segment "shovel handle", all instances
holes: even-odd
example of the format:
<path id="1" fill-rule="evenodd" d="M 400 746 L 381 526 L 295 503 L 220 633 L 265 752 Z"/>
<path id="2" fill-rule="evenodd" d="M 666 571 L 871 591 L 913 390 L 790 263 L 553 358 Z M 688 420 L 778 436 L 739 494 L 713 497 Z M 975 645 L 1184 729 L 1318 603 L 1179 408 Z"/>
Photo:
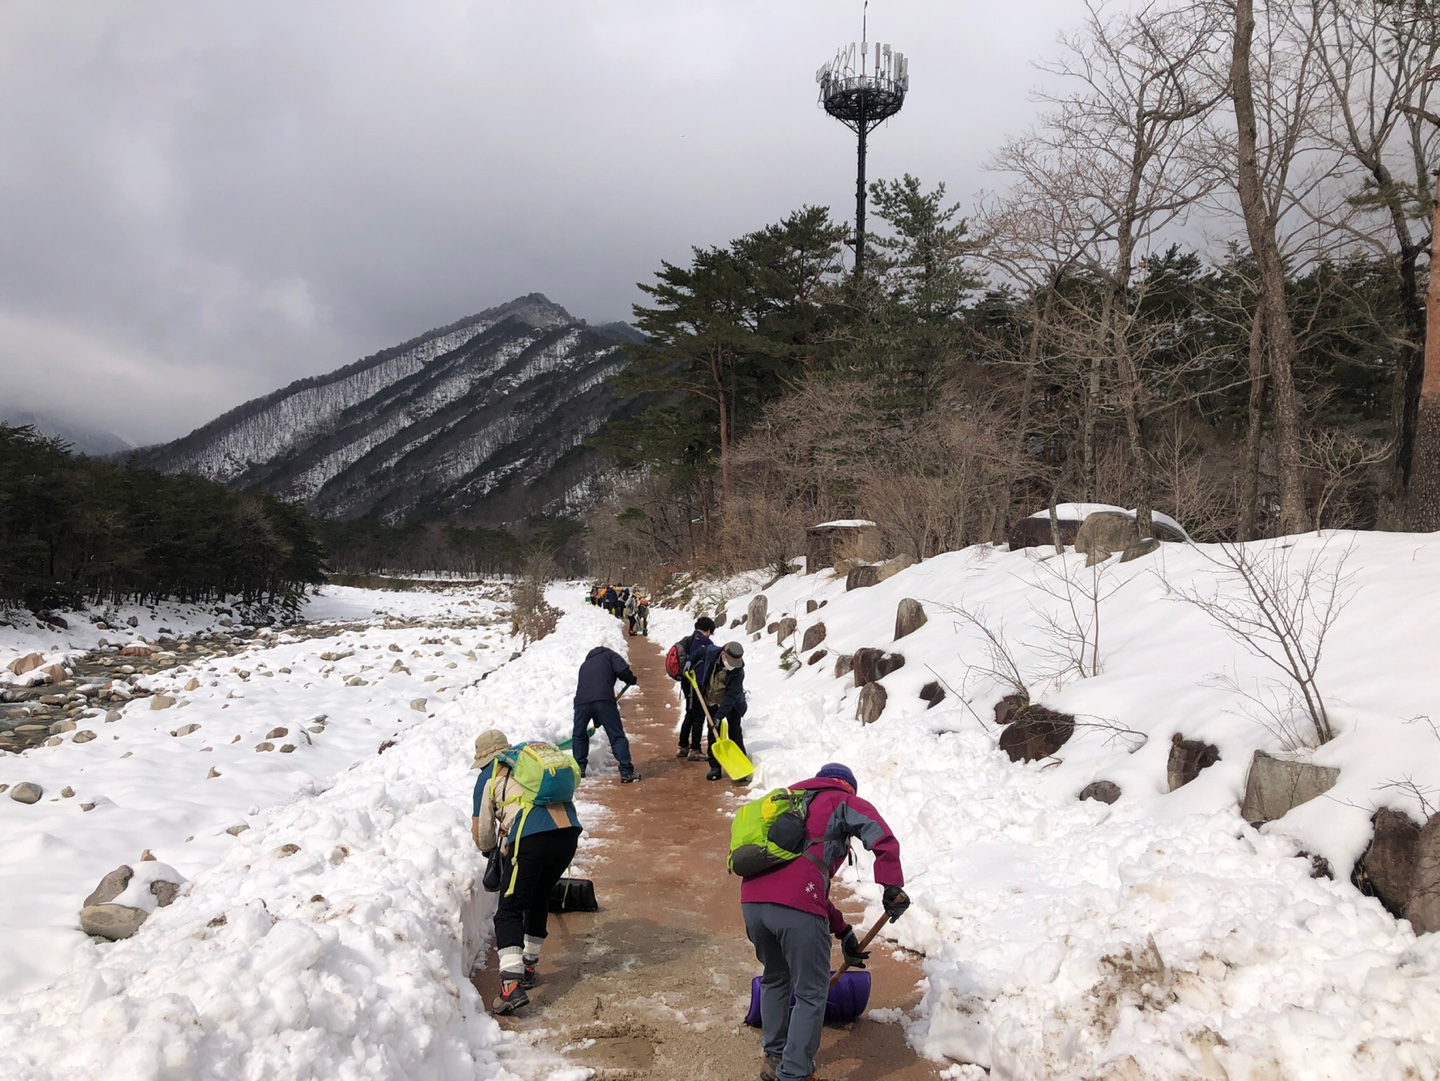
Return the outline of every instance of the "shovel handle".
<path id="1" fill-rule="evenodd" d="M 888 916 L 883 912 L 879 919 L 875 922 L 859 945 L 859 951 L 864 952 L 878 934 L 881 929 L 888 920 Z M 850 967 L 847 962 L 842 961 L 841 965 L 830 981 L 829 987 L 834 987 L 840 978 Z"/>
<path id="2" fill-rule="evenodd" d="M 697 698 L 703 709 L 707 722 L 712 740 L 719 739 L 719 732 L 698 684 L 698 682 L 692 670 L 685 672 L 695 690 Z"/>

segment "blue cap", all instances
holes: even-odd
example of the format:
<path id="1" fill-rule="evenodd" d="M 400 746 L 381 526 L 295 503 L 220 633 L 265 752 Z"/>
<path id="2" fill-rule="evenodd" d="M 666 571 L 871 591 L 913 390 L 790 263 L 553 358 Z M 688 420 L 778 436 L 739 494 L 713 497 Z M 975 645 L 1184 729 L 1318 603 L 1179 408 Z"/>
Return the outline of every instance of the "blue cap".
<path id="1" fill-rule="evenodd" d="M 854 773 L 845 764 L 832 762 L 824 765 L 817 773 L 817 777 L 840 780 L 846 783 L 851 788 L 852 792 L 858 792 L 858 785 Z"/>

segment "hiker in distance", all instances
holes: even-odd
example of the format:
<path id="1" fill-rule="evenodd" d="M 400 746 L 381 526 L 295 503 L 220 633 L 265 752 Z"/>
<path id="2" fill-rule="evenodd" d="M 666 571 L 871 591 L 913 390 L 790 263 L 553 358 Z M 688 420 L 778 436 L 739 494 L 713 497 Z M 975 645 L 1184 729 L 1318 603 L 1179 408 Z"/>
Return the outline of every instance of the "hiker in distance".
<path id="1" fill-rule="evenodd" d="M 679 678 L 684 709 L 680 731 L 677 757 L 697 761 L 706 760 L 701 748 L 707 726 L 704 711 L 698 695 L 685 673 L 695 668 L 704 656 L 715 628 L 715 621 L 706 615 L 695 620 L 693 632 L 676 643 L 675 649 L 680 667 Z"/>
<path id="2" fill-rule="evenodd" d="M 580 666 L 574 703 L 572 752 L 583 777 L 588 764 L 589 744 L 588 726 L 591 721 L 604 730 L 620 772 L 620 782 L 627 784 L 641 779 L 632 762 L 628 741 L 623 728 L 614 687 L 616 680 L 622 681 L 625 690 L 637 684 L 637 680 L 627 661 L 616 652 L 602 645 L 592 649 Z"/>
<path id="3" fill-rule="evenodd" d="M 748 936 L 763 967 L 761 982 L 762 1081 L 814 1081 L 815 1055 L 820 1043 L 830 980 L 831 935 L 840 940 L 844 959 L 852 967 L 862 967 L 869 955 L 862 951 L 854 931 L 830 899 L 831 878 L 846 859 L 852 837 L 874 854 L 874 879 L 883 886 L 883 909 L 893 923 L 911 904 L 904 890 L 899 843 L 876 809 L 856 794 L 857 783 L 853 772 L 842 763 L 828 763 L 812 778 L 789 787 L 808 794 L 803 854 L 741 881 L 742 912 Z M 796 1001 L 789 1003 L 792 985 Z"/>
<path id="4" fill-rule="evenodd" d="M 714 725 L 707 740 L 707 757 L 710 768 L 705 779 L 713 781 L 722 779 L 722 769 L 713 752 L 713 744 L 718 735 L 721 724 L 725 723 L 728 736 L 745 755 L 742 721 L 748 708 L 744 688 L 743 645 L 737 641 L 730 641 L 723 647 L 708 645 L 699 664 L 697 680 Z"/>
<path id="5" fill-rule="evenodd" d="M 473 796 L 472 837 L 487 859 L 498 846 L 503 854 L 499 901 L 493 918 L 502 993 L 491 1004 L 495 1014 L 509 1014 L 529 1003 L 527 991 L 537 983 L 536 970 L 547 933 L 548 904 L 551 892 L 574 858 L 582 829 L 573 803 L 568 799 L 540 804 L 515 776 L 518 758 L 530 744 L 511 745 L 503 732 L 492 728 L 475 740 L 476 757 L 472 767 L 480 770 Z M 567 788 L 573 796 L 574 764 L 564 753 L 547 744 L 534 744 L 543 765 L 548 754 L 571 773 Z"/>

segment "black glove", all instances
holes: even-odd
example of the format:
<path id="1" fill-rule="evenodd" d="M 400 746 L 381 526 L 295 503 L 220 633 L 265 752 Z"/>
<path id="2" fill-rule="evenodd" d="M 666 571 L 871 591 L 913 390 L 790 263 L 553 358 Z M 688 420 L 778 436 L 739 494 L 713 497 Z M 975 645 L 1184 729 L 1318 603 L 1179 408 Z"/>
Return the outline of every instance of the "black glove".
<path id="1" fill-rule="evenodd" d="M 864 967 L 870 955 L 870 951 L 862 951 L 858 938 L 852 928 L 847 928 L 840 940 L 843 958 L 847 967 L 859 969 Z"/>
<path id="2" fill-rule="evenodd" d="M 899 919 L 910 906 L 911 900 L 901 887 L 893 885 L 886 885 L 882 897 L 882 905 L 886 914 L 892 923 Z"/>

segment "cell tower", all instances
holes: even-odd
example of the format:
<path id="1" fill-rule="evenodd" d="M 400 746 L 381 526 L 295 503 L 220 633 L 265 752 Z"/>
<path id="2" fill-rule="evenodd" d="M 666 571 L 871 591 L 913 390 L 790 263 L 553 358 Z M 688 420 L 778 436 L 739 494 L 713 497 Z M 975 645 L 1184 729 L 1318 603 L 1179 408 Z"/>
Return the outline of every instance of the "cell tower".
<path id="1" fill-rule="evenodd" d="M 855 272 L 857 279 L 862 272 L 864 255 L 866 192 L 866 158 L 867 136 L 872 129 L 901 110 L 908 87 L 908 59 L 889 45 L 877 43 L 872 46 L 868 41 L 868 10 L 862 18 L 862 41 L 840 48 L 835 58 L 817 70 L 816 80 L 820 87 L 819 101 L 828 114 L 839 120 L 858 135 L 858 160 L 856 202 Z"/>

